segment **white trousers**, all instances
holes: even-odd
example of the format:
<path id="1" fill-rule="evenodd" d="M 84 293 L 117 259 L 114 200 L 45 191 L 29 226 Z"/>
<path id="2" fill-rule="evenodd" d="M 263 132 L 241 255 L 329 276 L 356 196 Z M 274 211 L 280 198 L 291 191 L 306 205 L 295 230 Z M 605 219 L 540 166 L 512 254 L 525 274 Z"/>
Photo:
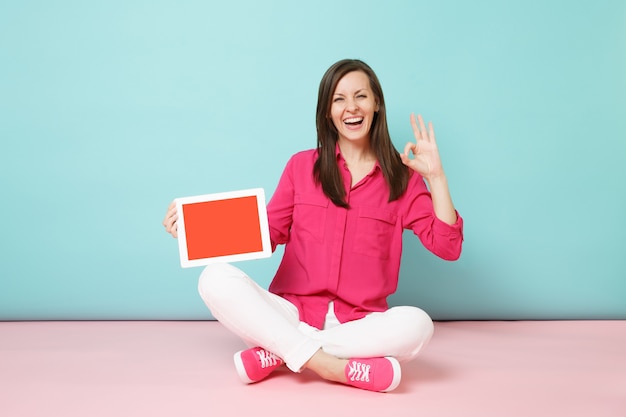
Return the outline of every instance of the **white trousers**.
<path id="1" fill-rule="evenodd" d="M 338 358 L 366 358 L 391 356 L 403 362 L 414 359 L 433 334 L 433 324 L 431 318 L 420 308 L 407 306 L 393 307 L 384 312 L 370 313 L 364 318 L 340 324 L 334 314 L 331 302 L 324 329 L 320 330 L 300 321 L 298 309 L 289 301 L 262 288 L 239 269 L 229 264 L 212 264 L 204 269 L 199 280 L 199 293 L 214 317 L 251 347 L 259 346 L 279 356 L 293 372 L 299 372 L 310 358 L 320 349 Z"/>

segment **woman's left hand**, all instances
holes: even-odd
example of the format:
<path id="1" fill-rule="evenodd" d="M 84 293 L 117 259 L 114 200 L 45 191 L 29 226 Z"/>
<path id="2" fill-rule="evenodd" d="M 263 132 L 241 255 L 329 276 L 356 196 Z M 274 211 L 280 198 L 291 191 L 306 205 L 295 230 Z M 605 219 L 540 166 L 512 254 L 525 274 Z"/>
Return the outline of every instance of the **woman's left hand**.
<path id="1" fill-rule="evenodd" d="M 416 120 L 415 115 L 412 113 L 410 118 L 416 142 L 408 142 L 405 146 L 404 153 L 400 155 L 403 163 L 418 173 L 427 180 L 443 175 L 443 169 L 436 142 L 432 122 L 428 122 L 428 129 L 426 129 L 422 116 L 418 115 Z M 413 153 L 413 158 L 409 158 L 409 152 Z"/>

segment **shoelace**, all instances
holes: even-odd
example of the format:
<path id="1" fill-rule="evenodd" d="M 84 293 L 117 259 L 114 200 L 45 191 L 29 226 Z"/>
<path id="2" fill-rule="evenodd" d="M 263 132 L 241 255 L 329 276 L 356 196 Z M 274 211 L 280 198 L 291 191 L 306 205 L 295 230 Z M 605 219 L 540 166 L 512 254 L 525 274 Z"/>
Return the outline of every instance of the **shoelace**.
<path id="1" fill-rule="evenodd" d="M 362 363 L 356 361 L 352 361 L 349 365 L 349 371 L 348 376 L 351 381 L 355 381 L 368 382 L 370 381 L 370 371 L 371 365 Z"/>
<path id="2" fill-rule="evenodd" d="M 277 356 L 272 353 L 262 349 L 261 349 L 256 351 L 256 352 L 259 357 L 261 364 L 261 368 L 265 368 L 270 366 L 274 366 L 278 364 L 280 360 Z"/>

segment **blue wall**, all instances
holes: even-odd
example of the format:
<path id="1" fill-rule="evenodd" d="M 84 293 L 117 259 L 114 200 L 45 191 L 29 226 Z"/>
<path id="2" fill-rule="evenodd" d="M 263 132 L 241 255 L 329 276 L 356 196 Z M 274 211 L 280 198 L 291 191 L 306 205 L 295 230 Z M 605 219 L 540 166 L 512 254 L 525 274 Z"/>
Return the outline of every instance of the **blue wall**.
<path id="1" fill-rule="evenodd" d="M 27 1 L 0 3 L 0 168 L 2 239 L 0 270 L 0 319 L 210 319 L 195 289 L 199 269 L 180 269 L 176 241 L 164 233 L 161 223 L 167 205 L 175 197 L 263 186 L 270 196 L 291 153 L 315 146 L 314 116 L 318 83 L 327 66 L 344 57 L 362 58 L 376 70 L 385 90 L 392 136 L 398 148 L 412 138 L 408 113 L 420 112 L 433 121 L 456 205 L 466 220 L 465 249 L 458 263 L 443 262 L 423 250 L 415 237 L 406 234 L 400 289 L 391 302 L 423 306 L 435 319 L 537 319 L 626 318 L 626 30 L 625 1 L 366 1 L 357 3 L 331 0 L 313 2 L 279 1 Z M 239 264 L 265 286 L 279 262 L 280 250 L 273 258 Z"/>

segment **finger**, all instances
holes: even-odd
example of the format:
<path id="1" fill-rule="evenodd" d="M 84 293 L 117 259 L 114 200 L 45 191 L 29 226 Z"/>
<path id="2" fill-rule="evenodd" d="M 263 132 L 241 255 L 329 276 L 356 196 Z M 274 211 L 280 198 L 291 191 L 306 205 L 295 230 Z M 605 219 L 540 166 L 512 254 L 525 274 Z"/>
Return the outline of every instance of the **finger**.
<path id="1" fill-rule="evenodd" d="M 166 219 L 171 216 L 172 209 L 175 208 L 175 203 L 173 200 L 168 206 L 166 212 L 166 214 L 164 218 L 163 224 L 165 224 Z"/>
<path id="2" fill-rule="evenodd" d="M 409 154 L 409 152 L 411 152 L 415 155 L 417 153 L 418 147 L 419 145 L 412 142 L 408 142 L 405 146 L 403 155 L 408 158 Z"/>
<path id="3" fill-rule="evenodd" d="M 170 205 L 168 208 L 168 210 L 165 217 L 166 219 L 173 216 L 177 214 L 177 209 L 176 205 Z"/>
<path id="4" fill-rule="evenodd" d="M 418 115 L 418 119 L 420 130 L 420 131 L 422 134 L 422 139 L 427 140 L 429 140 L 428 132 L 425 125 L 424 121 L 421 115 L 422 114 Z"/>
<path id="5" fill-rule="evenodd" d="M 410 160 L 406 154 L 400 154 L 401 160 L 404 165 L 408 166 L 410 162 Z"/>
<path id="6" fill-rule="evenodd" d="M 175 222 L 166 228 L 166 232 L 170 234 L 174 237 L 177 237 L 177 232 L 178 226 L 176 222 Z"/>
<path id="7" fill-rule="evenodd" d="M 421 133 L 418 127 L 414 113 L 411 113 L 410 118 L 411 124 L 414 134 L 416 141 L 420 140 L 421 138 Z"/>
<path id="8" fill-rule="evenodd" d="M 434 140 L 435 142 L 435 136 L 433 124 L 432 122 L 429 122 L 428 126 L 429 132 L 429 136 L 433 142 Z"/>
<path id="9" fill-rule="evenodd" d="M 169 216 L 164 220 L 163 224 L 167 232 L 170 233 L 174 226 L 177 224 L 178 216 L 177 214 L 172 215 L 174 216 Z"/>
<path id="10" fill-rule="evenodd" d="M 162 223 L 162 225 L 166 227 L 166 229 L 171 222 L 170 220 L 175 213 L 172 213 L 171 210 L 167 212 Z"/>

